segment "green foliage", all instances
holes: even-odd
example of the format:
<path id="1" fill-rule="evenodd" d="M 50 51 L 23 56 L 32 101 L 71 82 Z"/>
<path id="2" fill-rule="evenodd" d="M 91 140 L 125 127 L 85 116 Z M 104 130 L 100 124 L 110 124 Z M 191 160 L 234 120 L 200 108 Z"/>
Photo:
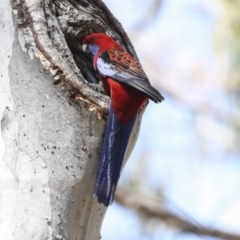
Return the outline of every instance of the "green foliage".
<path id="1" fill-rule="evenodd" d="M 222 8 L 223 12 L 222 17 L 219 23 L 219 26 L 220 34 L 218 37 L 220 38 L 221 46 L 224 46 L 225 48 L 228 52 L 230 54 L 231 66 L 234 70 L 238 70 L 239 72 L 240 58 L 240 16 L 239 12 L 240 6 L 240 1 L 238 0 L 220 0 L 222 3 Z"/>

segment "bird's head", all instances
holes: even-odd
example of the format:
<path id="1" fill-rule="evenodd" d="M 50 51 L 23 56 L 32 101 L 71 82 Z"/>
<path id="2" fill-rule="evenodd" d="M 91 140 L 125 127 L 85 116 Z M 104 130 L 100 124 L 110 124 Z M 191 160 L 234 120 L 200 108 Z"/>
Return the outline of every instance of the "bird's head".
<path id="1" fill-rule="evenodd" d="M 89 52 L 94 56 L 107 50 L 107 49 L 114 48 L 122 48 L 121 46 L 110 37 L 108 35 L 101 33 L 94 33 L 85 37 L 83 41 L 83 47 L 82 47 L 84 52 Z"/>

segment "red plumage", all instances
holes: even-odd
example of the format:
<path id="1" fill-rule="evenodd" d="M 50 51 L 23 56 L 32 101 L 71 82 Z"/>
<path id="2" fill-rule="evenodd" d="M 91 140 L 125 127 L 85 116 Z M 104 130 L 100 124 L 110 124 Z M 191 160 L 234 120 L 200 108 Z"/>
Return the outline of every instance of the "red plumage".
<path id="1" fill-rule="evenodd" d="M 140 109 L 145 106 L 149 98 L 157 103 L 162 101 L 164 99 L 158 91 L 152 87 L 138 60 L 131 55 L 120 45 L 107 35 L 100 33 L 95 33 L 86 37 L 83 41 L 83 49 L 91 53 L 93 57 L 93 63 L 94 67 L 100 76 L 106 92 L 111 98 L 110 109 L 103 147 L 95 185 L 94 194 L 98 197 L 98 201 L 106 206 L 107 206 L 112 202 L 122 166 L 124 156 L 137 115 Z"/>
<path id="2" fill-rule="evenodd" d="M 88 45 L 88 49 L 93 55 L 93 61 L 94 67 L 98 72 L 102 80 L 106 93 L 112 98 L 113 110 L 116 114 L 119 122 L 126 123 L 134 118 L 142 105 L 146 103 L 148 97 L 156 102 L 160 102 L 164 99 L 159 92 L 152 87 L 138 60 L 131 55 L 120 45 L 107 35 L 100 33 L 95 33 L 86 37 L 83 41 L 83 43 Z"/>
<path id="3" fill-rule="evenodd" d="M 117 116 L 117 120 L 122 124 L 126 124 L 130 121 L 135 118 L 137 114 L 140 109 L 143 105 L 144 104 L 146 104 L 148 98 L 145 94 L 129 86 L 120 83 L 109 78 L 108 80 L 110 87 L 111 91 L 111 95 L 113 110 Z"/>

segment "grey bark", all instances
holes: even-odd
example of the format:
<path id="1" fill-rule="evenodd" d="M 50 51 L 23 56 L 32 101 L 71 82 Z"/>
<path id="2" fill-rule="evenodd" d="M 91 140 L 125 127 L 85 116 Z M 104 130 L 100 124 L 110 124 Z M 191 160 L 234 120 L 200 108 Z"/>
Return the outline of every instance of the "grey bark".
<path id="1" fill-rule="evenodd" d="M 0 117 L 1 121 L 0 138 L 0 239 L 71 239 L 99 239 L 101 225 L 106 209 L 103 205 L 98 204 L 93 197 L 93 187 L 100 154 L 108 109 L 108 98 L 103 93 L 101 85 L 92 84 L 98 82 L 98 78 L 92 68 L 90 60 L 81 52 L 81 42 L 84 36 L 92 32 L 105 32 L 113 37 L 128 49 L 135 56 L 133 48 L 121 26 L 100 0 L 87 1 L 83 0 L 75 1 L 60 0 L 56 1 L 40 0 L 17 0 L 10 3 L 9 0 L 0 0 L 0 7 L 0 63 Z M 137 138 L 138 126 L 133 137 Z"/>

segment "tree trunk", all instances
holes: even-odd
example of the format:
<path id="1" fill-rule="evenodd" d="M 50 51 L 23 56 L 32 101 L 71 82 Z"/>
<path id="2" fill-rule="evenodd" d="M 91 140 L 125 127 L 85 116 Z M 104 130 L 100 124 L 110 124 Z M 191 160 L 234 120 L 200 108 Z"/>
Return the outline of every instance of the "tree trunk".
<path id="1" fill-rule="evenodd" d="M 0 117 L 1 121 L 0 140 L 0 239 L 70 239 L 100 239 L 100 229 L 106 209 L 93 198 L 93 186 L 98 165 L 108 109 L 108 98 L 103 93 L 101 85 L 95 84 L 99 80 L 94 71 L 90 59 L 84 55 L 81 49 L 81 42 L 84 36 L 92 32 L 104 32 L 112 36 L 128 49 L 135 56 L 133 48 L 121 26 L 101 1 L 97 0 L 88 1 L 84 0 L 73 1 L 61 0 L 52 1 L 48 0 L 17 0 L 10 3 L 9 0 L 0 0 L 0 7 L 1 16 L 0 23 L 0 47 Z"/>

